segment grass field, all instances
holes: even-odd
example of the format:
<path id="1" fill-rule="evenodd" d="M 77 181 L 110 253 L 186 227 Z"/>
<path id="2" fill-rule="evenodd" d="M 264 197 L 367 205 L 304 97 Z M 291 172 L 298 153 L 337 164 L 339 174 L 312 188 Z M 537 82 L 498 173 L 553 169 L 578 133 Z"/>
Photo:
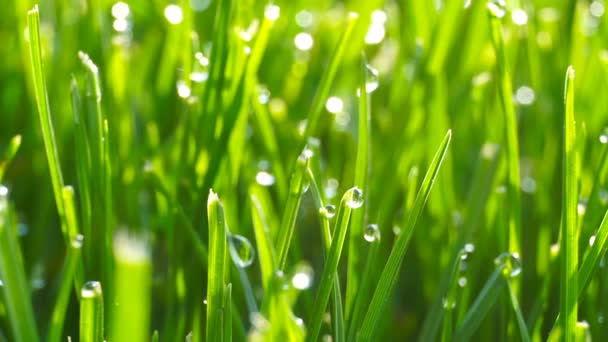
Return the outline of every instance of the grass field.
<path id="1" fill-rule="evenodd" d="M 176 0 L 89 0 L 10 0 L 3 2 L 0 35 L 0 341 L 278 341 L 608 341 L 608 268 L 605 257 L 608 237 L 608 45 L 608 27 L 603 0 L 332 1 Z"/>

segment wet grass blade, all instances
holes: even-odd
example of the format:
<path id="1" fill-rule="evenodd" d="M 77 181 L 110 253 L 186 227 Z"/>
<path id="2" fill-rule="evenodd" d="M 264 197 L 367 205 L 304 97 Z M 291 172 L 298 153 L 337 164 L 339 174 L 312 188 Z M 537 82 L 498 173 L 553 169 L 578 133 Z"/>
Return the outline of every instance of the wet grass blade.
<path id="1" fill-rule="evenodd" d="M 96 281 L 89 281 L 83 285 L 80 296 L 80 341 L 85 342 L 96 342 L 104 340 L 104 306 L 102 288 L 100 283 Z"/>
<path id="2" fill-rule="evenodd" d="M 278 252 L 278 268 L 284 270 L 286 263 L 289 249 L 293 235 L 296 220 L 301 199 L 306 182 L 306 171 L 309 163 L 310 155 L 308 148 L 304 150 L 298 158 L 293 172 L 290 179 L 289 185 L 288 194 L 282 219 L 278 233 L 276 244 L 276 249 Z"/>
<path id="3" fill-rule="evenodd" d="M 36 5 L 33 9 L 29 11 L 27 16 L 29 40 L 29 48 L 34 80 L 34 87 L 39 120 L 41 125 L 42 133 L 51 179 L 57 210 L 62 223 L 62 232 L 66 235 L 64 220 L 64 204 L 62 198 L 62 190 L 64 185 L 57 148 L 53 126 L 44 73 L 41 47 L 40 30 L 40 22 L 38 6 Z"/>
<path id="4" fill-rule="evenodd" d="M 149 340 L 149 332 L 151 281 L 152 270 L 148 246 L 143 237 L 135 236 L 130 236 L 125 232 L 119 232 L 114 239 L 114 287 L 113 292 L 119 305 L 112 308 L 112 315 L 111 335 L 113 341 L 126 341 L 143 342 Z"/>
<path id="5" fill-rule="evenodd" d="M 313 307 L 313 311 L 309 321 L 311 322 L 306 337 L 306 341 L 312 342 L 317 340 L 321 327 L 324 314 L 333 286 L 338 265 L 349 225 L 352 210 L 361 207 L 363 200 L 363 194 L 357 187 L 347 190 L 343 196 L 339 207 L 330 249 L 328 253 Z"/>
<path id="6" fill-rule="evenodd" d="M 521 340 L 523 342 L 529 342 L 530 338 L 526 324 L 516 295 L 511 284 L 507 282 L 507 288 L 509 293 L 510 303 L 516 317 L 517 322 Z"/>
<path id="7" fill-rule="evenodd" d="M 321 220 L 322 238 L 326 255 L 330 253 L 332 237 L 331 236 L 330 220 L 331 216 L 335 214 L 335 206 L 326 206 L 323 199 L 313 171 L 308 167 L 307 173 L 316 207 L 319 208 L 319 215 Z M 341 342 L 346 341 L 345 334 L 345 325 L 340 283 L 339 274 L 336 272 L 331 300 L 331 320 L 335 342 Z"/>
<path id="8" fill-rule="evenodd" d="M 469 341 L 491 309 L 500 295 L 506 282 L 503 276 L 504 267 L 497 267 L 491 275 L 473 304 L 469 310 L 463 321 L 454 333 L 452 341 Z"/>
<path id="9" fill-rule="evenodd" d="M 584 256 L 580 267 L 578 271 L 578 297 L 582 295 L 589 284 L 593 275 L 599 266 L 600 260 L 606 249 L 606 243 L 608 240 L 608 211 L 607 211 L 595 235 L 593 243 Z"/>
<path id="10" fill-rule="evenodd" d="M 397 239 L 381 275 L 371 300 L 370 305 L 359 332 L 359 340 L 366 341 L 372 340 L 378 322 L 386 304 L 390 298 L 397 281 L 401 264 L 417 221 L 421 214 L 430 193 L 433 184 L 438 175 L 441 164 L 446 154 L 451 140 L 452 134 L 451 130 L 446 134 L 430 164 L 419 191 L 413 209 L 408 215 L 407 224 Z"/>
<path id="11" fill-rule="evenodd" d="M 210 190 L 207 203 L 209 231 L 209 260 L 207 294 L 207 310 L 206 331 L 207 341 L 222 341 L 224 293 L 225 287 L 224 283 L 225 273 L 225 260 L 227 253 L 226 225 L 223 207 L 217 194 Z"/>
<path id="12" fill-rule="evenodd" d="M 273 248 L 268 233 L 268 225 L 265 218 L 261 201 L 260 201 L 258 192 L 261 191 L 255 185 L 251 187 L 250 194 L 251 208 L 253 224 L 260 264 L 263 288 L 268 291 L 276 268 L 276 253 Z"/>
<path id="13" fill-rule="evenodd" d="M 560 282 L 561 291 L 560 306 L 560 314 L 562 318 L 562 329 L 565 341 L 574 341 L 578 309 L 577 300 L 578 288 L 577 284 L 578 256 L 578 245 L 576 228 L 578 195 L 577 190 L 577 166 L 575 145 L 576 143 L 574 109 L 574 69 L 570 66 L 566 72 L 565 91 L 565 105 L 563 149 L 563 168 L 561 229 L 561 244 L 560 249 L 561 259 Z"/>
<path id="14" fill-rule="evenodd" d="M 3 283 L 0 287 L 4 293 L 3 303 L 7 314 L 10 327 L 12 331 L 12 337 L 18 342 L 34 342 L 39 340 L 29 291 L 30 288 L 27 282 L 22 262 L 22 258 L 14 224 L 10 211 L 8 199 L 8 189 L 0 184 L 0 277 Z"/>
<path id="15" fill-rule="evenodd" d="M 67 255 L 64 267 L 61 284 L 56 302 L 53 311 L 48 334 L 47 341 L 52 342 L 59 342 L 61 340 L 67 308 L 69 303 L 70 295 L 70 291 L 73 287 L 72 286 L 80 260 L 81 251 L 83 239 L 83 235 L 76 235 L 71 242 Z"/>
<path id="16" fill-rule="evenodd" d="M 356 23 L 358 18 L 358 14 L 350 12 L 348 16 L 346 26 L 340 38 L 331 58 L 327 69 L 324 73 L 319 83 L 318 89 L 313 99 L 305 132 L 303 137 L 303 141 L 306 142 L 309 136 L 315 136 L 320 132 L 317 132 L 321 114 L 329 93 L 330 89 L 348 45 Z"/>
<path id="17" fill-rule="evenodd" d="M 359 102 L 358 134 L 357 153 L 355 167 L 354 184 L 362 190 L 367 199 L 369 196 L 368 186 L 370 149 L 370 142 L 371 100 L 371 95 L 367 90 L 368 66 L 366 58 L 363 54 L 361 59 L 359 89 L 360 89 Z M 347 321 L 354 305 L 355 297 L 358 291 L 360 282 L 360 275 L 359 271 L 362 266 L 361 245 L 363 241 L 363 232 L 368 204 L 364 202 L 362 210 L 355 211 L 353 214 L 349 238 L 347 277 L 347 282 L 345 300 L 345 306 Z"/>
<path id="18" fill-rule="evenodd" d="M 508 201 L 507 205 L 508 215 L 508 246 L 509 252 L 522 255 L 521 244 L 521 206 L 520 183 L 519 150 L 517 121 L 513 99 L 513 93 L 511 75 L 507 58 L 507 53 L 502 33 L 502 29 L 500 19 L 503 17 L 495 15 L 490 9 L 489 13 L 492 39 L 496 55 L 496 64 L 498 76 L 498 85 L 499 97 L 504 120 L 505 133 L 505 150 L 507 162 L 507 195 Z M 519 295 L 519 285 L 517 281 L 514 284 L 514 292 Z"/>

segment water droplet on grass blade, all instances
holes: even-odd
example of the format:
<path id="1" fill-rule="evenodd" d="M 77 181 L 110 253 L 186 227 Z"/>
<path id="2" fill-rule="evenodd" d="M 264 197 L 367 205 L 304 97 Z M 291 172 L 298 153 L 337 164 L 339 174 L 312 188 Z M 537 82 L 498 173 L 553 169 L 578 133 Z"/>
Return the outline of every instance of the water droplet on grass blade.
<path id="1" fill-rule="evenodd" d="M 444 309 L 446 309 L 450 310 L 456 307 L 456 302 L 448 299 L 449 298 L 443 298 L 443 305 Z"/>
<path id="2" fill-rule="evenodd" d="M 259 102 L 263 104 L 267 104 L 270 98 L 271 93 L 270 92 L 266 86 L 261 84 L 257 86 L 258 98 Z"/>
<path id="3" fill-rule="evenodd" d="M 373 92 L 378 88 L 379 84 L 379 76 L 378 71 L 370 65 L 366 63 L 366 82 L 365 89 L 368 94 Z M 360 96 L 360 89 L 357 89 L 357 95 Z"/>
<path id="4" fill-rule="evenodd" d="M 458 286 L 462 288 L 466 286 L 468 282 L 468 279 L 465 277 L 463 276 L 458 279 Z"/>
<path id="5" fill-rule="evenodd" d="M 356 209 L 362 206 L 364 201 L 363 193 L 359 188 L 355 187 L 354 187 L 350 189 L 349 189 L 345 195 L 346 195 L 346 205 L 350 207 L 352 209 Z"/>
<path id="6" fill-rule="evenodd" d="M 228 234 L 228 244 L 231 257 L 236 266 L 240 268 L 245 268 L 251 265 L 253 262 L 255 252 L 253 247 L 249 240 L 241 235 L 235 234 Z"/>
<path id="7" fill-rule="evenodd" d="M 87 281 L 83 286 L 81 290 L 81 297 L 86 298 L 94 298 L 102 295 L 102 291 L 101 284 L 97 281 Z"/>
<path id="8" fill-rule="evenodd" d="M 329 219 L 334 217 L 336 213 L 336 207 L 333 205 L 329 204 L 319 209 L 319 213 L 326 218 Z"/>
<path id="9" fill-rule="evenodd" d="M 506 12 L 506 4 L 504 0 L 489 0 L 486 6 L 491 15 L 497 18 L 502 18 L 505 16 Z"/>
<path id="10" fill-rule="evenodd" d="M 518 276 L 521 272 L 521 268 L 522 264 L 518 253 L 513 253 L 505 252 L 496 257 L 494 261 L 497 267 L 503 267 L 503 275 L 509 278 L 513 278 Z"/>
<path id="11" fill-rule="evenodd" d="M 373 242 L 377 240 L 380 240 L 380 231 L 377 224 L 370 224 L 365 227 L 364 234 L 364 239 L 368 242 Z"/>
<path id="12" fill-rule="evenodd" d="M 591 235 L 589 239 L 589 246 L 593 246 L 595 242 L 596 238 L 596 235 Z"/>
<path id="13" fill-rule="evenodd" d="M 296 35 L 294 39 L 294 43 L 297 49 L 303 51 L 307 51 L 311 49 L 313 47 L 314 43 L 313 37 L 308 33 L 306 32 L 301 32 Z"/>
<path id="14" fill-rule="evenodd" d="M 599 141 L 603 144 L 604 144 L 608 143 L 608 128 L 605 128 L 599 138 Z"/>
<path id="15" fill-rule="evenodd" d="M 177 90 L 179 97 L 183 98 L 187 98 L 190 96 L 191 92 L 191 90 L 189 86 L 183 80 L 179 80 L 178 82 L 177 80 Z"/>

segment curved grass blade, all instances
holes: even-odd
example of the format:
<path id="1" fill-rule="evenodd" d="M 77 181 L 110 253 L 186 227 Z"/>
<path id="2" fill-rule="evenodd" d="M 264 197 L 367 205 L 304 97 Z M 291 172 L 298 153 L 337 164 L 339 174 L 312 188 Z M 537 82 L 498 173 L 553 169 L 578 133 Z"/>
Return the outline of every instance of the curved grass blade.
<path id="1" fill-rule="evenodd" d="M 300 203 L 306 182 L 306 172 L 309 162 L 310 156 L 310 152 L 306 147 L 297 160 L 295 168 L 291 176 L 289 184 L 289 192 L 276 242 L 279 263 L 278 268 L 282 270 L 285 268 L 289 249 L 295 228 L 295 224 Z"/>
<path id="2" fill-rule="evenodd" d="M 369 193 L 367 185 L 369 176 L 369 156 L 371 137 L 369 130 L 371 118 L 371 94 L 366 90 L 368 67 L 367 60 L 363 53 L 361 60 L 359 90 L 360 88 L 359 102 L 358 137 L 356 162 L 355 167 L 354 184 L 360 188 L 367 198 Z M 362 266 L 361 246 L 363 239 L 363 232 L 366 215 L 367 201 L 365 201 L 362 209 L 354 212 L 353 214 L 349 238 L 347 276 L 347 282 L 345 300 L 346 319 L 349 320 L 354 305 L 355 297 L 358 291 L 360 282 L 360 270 Z"/>
<path id="3" fill-rule="evenodd" d="M 416 223 L 421 214 L 433 184 L 438 175 L 441 164 L 446 154 L 451 140 L 452 132 L 449 130 L 440 145 L 434 157 L 424 178 L 412 210 L 408 215 L 408 221 L 402 232 L 397 239 L 381 275 L 371 300 L 370 305 L 359 332 L 359 339 L 363 341 L 367 341 L 372 340 L 378 322 L 386 304 L 390 298 L 397 281 L 400 267 L 406 251 Z"/>
<path id="4" fill-rule="evenodd" d="M 328 68 L 324 73 L 319 83 L 318 89 L 313 99 L 311 108 L 305 132 L 303 137 L 303 141 L 306 142 L 310 136 L 314 136 L 319 133 L 317 131 L 321 114 L 329 93 L 330 88 L 332 84 L 347 47 L 350 42 L 350 38 L 358 18 L 356 13 L 351 12 L 348 16 L 346 26 L 341 36 L 330 60 Z"/>
<path id="5" fill-rule="evenodd" d="M 81 300 L 80 305 L 80 341 L 85 342 L 96 342 L 104 340 L 104 307 L 102 289 L 101 284 L 96 281 L 89 281 L 83 285 L 80 296 Z"/>
<path id="6" fill-rule="evenodd" d="M 225 260 L 227 253 L 226 226 L 223 207 L 217 194 L 210 190 L 207 203 L 209 232 L 209 261 L 208 271 L 207 302 L 206 341 L 222 341 L 222 330 L 224 294 L 225 287 L 224 283 L 225 273 Z"/>
<path id="7" fill-rule="evenodd" d="M 497 267 L 491 275 L 473 304 L 461 324 L 454 333 L 452 341 L 469 341 L 481 323 L 495 303 L 501 292 L 506 282 L 503 276 L 504 268 L 504 264 L 503 266 Z"/>
<path id="8" fill-rule="evenodd" d="M 258 252 L 261 271 L 262 283 L 265 290 L 269 289 L 276 267 L 276 254 L 272 245 L 268 234 L 268 230 L 263 208 L 257 192 L 260 191 L 255 185 L 250 188 L 250 195 L 252 219 Z"/>
<path id="9" fill-rule="evenodd" d="M 576 141 L 574 111 L 574 91 L 573 87 L 574 77 L 574 69 L 570 66 L 566 72 L 565 89 L 565 105 L 563 149 L 563 181 L 562 185 L 561 244 L 560 248 L 561 260 L 560 285 L 561 290 L 560 313 L 563 320 L 562 325 L 563 337 L 566 342 L 574 341 L 577 318 L 577 298 L 578 290 L 577 281 L 578 259 L 578 245 L 576 228 L 578 195 L 577 190 L 577 166 L 575 145 Z"/>
<path id="10" fill-rule="evenodd" d="M 75 279 L 77 268 L 79 264 L 83 239 L 82 235 L 78 234 L 72 239 L 65 263 L 61 284 L 56 302 L 53 310 L 47 341 L 52 342 L 60 342 L 66 315 L 67 307 L 69 303 L 70 295 L 70 291 L 72 288 L 73 279 Z"/>
<path id="11" fill-rule="evenodd" d="M 507 281 L 507 287 L 509 294 L 511 305 L 515 314 L 517 321 L 518 326 L 520 333 L 520 337 L 522 342 L 529 342 L 530 338 L 526 324 L 516 295 L 511 284 Z"/>
<path id="12" fill-rule="evenodd" d="M 40 22 L 38 6 L 36 5 L 33 9 L 29 11 L 27 16 L 29 40 L 29 47 L 34 80 L 34 85 L 36 101 L 42 132 L 46 155 L 48 163 L 54 195 L 58 213 L 61 220 L 63 234 L 66 236 L 66 229 L 64 219 L 64 204 L 62 198 L 62 190 L 64 185 L 56 143 L 46 85 L 42 63 L 42 57 L 40 33 Z"/>
<path id="13" fill-rule="evenodd" d="M 521 206 L 520 183 L 519 150 L 517 122 L 513 100 L 513 93 L 511 75 L 500 22 L 501 17 L 497 16 L 490 10 L 490 15 L 491 35 L 496 55 L 496 65 L 498 74 L 499 92 L 499 97 L 504 117 L 505 133 L 505 150 L 507 162 L 507 195 L 508 201 L 507 205 L 508 211 L 508 248 L 510 253 L 516 253 L 522 256 L 521 245 Z M 514 292 L 519 295 L 519 285 L 517 280 L 514 284 Z"/>
<path id="14" fill-rule="evenodd" d="M 308 179 L 312 190 L 313 199 L 319 211 L 321 220 L 322 236 L 326 254 L 329 254 L 331 247 L 330 216 L 333 215 L 329 212 L 336 207 L 331 207 L 325 206 L 321 193 L 315 178 L 314 173 L 309 166 L 307 170 Z M 345 326 L 341 293 L 340 290 L 340 285 L 339 274 L 336 272 L 334 281 L 331 306 L 331 319 L 334 336 L 334 341 L 339 342 L 346 341 L 345 336 Z"/>
<path id="15" fill-rule="evenodd" d="M 363 195 L 359 189 L 355 187 L 346 191 L 342 198 L 338 212 L 334 230 L 334 234 L 321 278 L 319 288 L 315 300 L 311 317 L 309 330 L 306 337 L 306 341 L 311 342 L 316 341 L 321 328 L 321 325 L 326 307 L 331 293 L 346 234 L 348 230 L 351 213 L 352 210 L 358 208 L 362 205 Z"/>
<path id="16" fill-rule="evenodd" d="M 3 286 L 0 286 L 4 294 L 4 306 L 6 310 L 13 337 L 18 342 L 35 342 L 39 340 L 29 291 L 29 286 L 27 282 L 22 262 L 21 252 L 14 227 L 14 222 L 11 215 L 8 200 L 8 189 L 0 184 L 0 277 L 3 282 Z"/>
<path id="17" fill-rule="evenodd" d="M 606 243 L 608 240 L 608 211 L 607 211 L 596 233 L 593 243 L 585 255 L 578 271 L 578 298 L 582 295 L 589 284 L 592 276 L 598 268 L 600 260 L 606 249 Z"/>

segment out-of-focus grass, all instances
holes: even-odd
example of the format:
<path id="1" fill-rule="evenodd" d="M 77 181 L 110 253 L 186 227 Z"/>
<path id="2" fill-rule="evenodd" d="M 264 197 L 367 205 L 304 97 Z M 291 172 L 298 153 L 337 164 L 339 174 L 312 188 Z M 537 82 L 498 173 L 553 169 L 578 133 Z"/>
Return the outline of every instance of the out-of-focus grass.
<path id="1" fill-rule="evenodd" d="M 37 6 L 31 0 L 11 0 L 5 4 L 0 30 L 0 248 L 0 341 L 66 340 L 180 340 L 319 340 L 505 340 L 607 339 L 608 277 L 605 264 L 608 198 L 607 98 L 601 95 L 608 82 L 608 32 L 604 1 L 491 0 L 487 1 L 279 1 L 271 3 L 250 0 L 108 1 L 46 0 Z M 354 187 L 362 190 L 363 206 L 352 212 L 338 201 Z M 576 80 L 567 72 L 567 93 L 562 87 L 569 64 L 576 72 Z"/>

